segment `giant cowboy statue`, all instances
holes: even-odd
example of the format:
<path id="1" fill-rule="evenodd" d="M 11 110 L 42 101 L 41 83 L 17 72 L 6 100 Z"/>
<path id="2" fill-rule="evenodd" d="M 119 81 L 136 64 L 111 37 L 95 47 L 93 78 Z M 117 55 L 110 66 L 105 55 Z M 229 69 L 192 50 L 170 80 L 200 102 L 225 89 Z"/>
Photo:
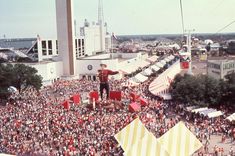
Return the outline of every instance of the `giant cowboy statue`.
<path id="1" fill-rule="evenodd" d="M 109 99 L 109 89 L 108 76 L 110 75 L 114 75 L 120 73 L 117 71 L 112 71 L 107 69 L 106 70 L 107 66 L 106 64 L 100 64 L 101 69 L 99 70 L 98 71 L 98 75 L 100 82 L 100 94 L 102 101 L 103 99 L 103 91 L 105 90 L 107 95 L 107 99 Z"/>

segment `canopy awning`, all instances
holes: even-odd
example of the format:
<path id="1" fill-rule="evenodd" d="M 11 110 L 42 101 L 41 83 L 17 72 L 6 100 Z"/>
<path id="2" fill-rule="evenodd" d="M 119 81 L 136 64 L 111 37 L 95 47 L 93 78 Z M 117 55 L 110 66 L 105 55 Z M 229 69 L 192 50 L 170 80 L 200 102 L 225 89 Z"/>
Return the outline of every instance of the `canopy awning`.
<path id="1" fill-rule="evenodd" d="M 159 57 L 157 56 L 153 56 L 146 59 L 146 60 L 150 62 L 156 62 L 157 61 Z"/>
<path id="2" fill-rule="evenodd" d="M 160 70 L 160 68 L 158 66 L 154 65 L 150 66 L 150 68 L 154 70 L 156 72 Z"/>
<path id="3" fill-rule="evenodd" d="M 177 124 L 167 132 L 158 139 L 159 142 L 162 147 L 172 156 L 189 156 L 191 155 L 203 146 L 202 144 L 190 130 L 185 126 L 183 122 L 180 122 Z"/>
<path id="4" fill-rule="evenodd" d="M 208 110 L 208 107 L 205 107 L 201 108 L 194 109 L 190 112 L 197 113 L 201 111 Z"/>
<path id="5" fill-rule="evenodd" d="M 225 119 L 229 120 L 231 122 L 235 121 L 235 113 L 232 114 Z"/>
<path id="6" fill-rule="evenodd" d="M 161 68 L 165 67 L 164 66 L 162 63 L 159 62 L 158 61 L 155 65 Z"/>
<path id="7" fill-rule="evenodd" d="M 186 109 L 188 112 L 192 112 L 191 111 L 198 108 L 198 106 L 188 106 L 190 107 L 186 107 Z"/>
<path id="8" fill-rule="evenodd" d="M 167 93 L 169 94 L 160 94 L 159 96 L 161 97 L 165 100 L 172 100 L 172 98 L 171 94 Z"/>
<path id="9" fill-rule="evenodd" d="M 210 113 L 218 111 L 214 109 L 206 109 L 208 110 L 200 111 L 199 114 L 206 116 Z"/>
<path id="10" fill-rule="evenodd" d="M 209 113 L 207 116 L 210 118 L 213 118 L 218 117 L 224 114 L 220 111 L 216 111 L 216 112 Z"/>
<path id="11" fill-rule="evenodd" d="M 165 60 L 161 60 L 160 62 L 164 67 L 166 65 L 166 61 Z"/>
<path id="12" fill-rule="evenodd" d="M 149 62 L 142 60 L 143 61 L 139 61 L 141 62 L 137 64 L 140 68 L 143 68 L 151 64 L 149 63 L 151 62 Z"/>
<path id="13" fill-rule="evenodd" d="M 136 79 L 140 81 L 138 82 L 143 82 L 147 80 L 149 78 L 145 76 L 140 73 L 138 74 L 133 78 L 137 78 Z"/>
<path id="14" fill-rule="evenodd" d="M 170 156 L 166 150 L 162 147 L 156 138 L 152 133 L 147 133 L 143 138 L 131 147 L 128 151 L 123 154 L 126 156 Z"/>
<path id="15" fill-rule="evenodd" d="M 169 60 L 172 60 L 176 57 L 173 55 L 171 55 L 167 57 Z"/>
<path id="16" fill-rule="evenodd" d="M 152 74 L 154 72 L 149 68 L 145 69 L 144 71 L 148 76 Z"/>
<path id="17" fill-rule="evenodd" d="M 139 118 L 137 118 L 134 120 L 124 128 L 120 131 L 114 136 L 115 138 L 121 146 L 124 151 L 124 152 L 128 152 L 132 147 L 135 144 L 139 141 L 150 132 L 146 129 L 146 127 L 142 123 Z"/>
<path id="18" fill-rule="evenodd" d="M 165 58 L 164 61 L 169 62 L 171 61 L 169 58 Z"/>

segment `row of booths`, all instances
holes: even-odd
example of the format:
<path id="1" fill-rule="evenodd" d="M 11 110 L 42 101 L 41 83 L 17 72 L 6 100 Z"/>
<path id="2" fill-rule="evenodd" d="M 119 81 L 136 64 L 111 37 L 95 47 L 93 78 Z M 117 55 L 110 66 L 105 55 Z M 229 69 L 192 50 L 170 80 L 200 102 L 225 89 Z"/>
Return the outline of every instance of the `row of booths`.
<path id="1" fill-rule="evenodd" d="M 225 114 L 223 112 L 212 108 L 205 107 L 189 106 L 191 107 L 187 107 L 186 109 L 189 113 L 190 112 L 198 114 L 205 116 L 207 116 L 209 118 L 214 118 L 219 117 Z M 229 122 L 234 123 L 235 121 L 235 113 L 232 114 L 226 117 L 226 120 L 231 121 Z"/>
<path id="2" fill-rule="evenodd" d="M 148 66 L 147 68 L 143 69 L 145 67 L 141 67 L 141 71 L 139 73 L 132 77 L 127 80 L 123 85 L 126 86 L 135 86 L 148 80 L 148 77 L 157 72 L 161 69 L 167 66 L 169 62 L 173 61 L 175 58 L 175 56 L 171 55 L 163 59 L 158 61 L 158 56 L 153 56 L 145 60 L 149 63 L 144 65 Z M 133 64 L 125 70 L 129 70 L 133 69 L 132 66 L 137 66 Z M 137 65 L 140 66 L 140 64 Z"/>

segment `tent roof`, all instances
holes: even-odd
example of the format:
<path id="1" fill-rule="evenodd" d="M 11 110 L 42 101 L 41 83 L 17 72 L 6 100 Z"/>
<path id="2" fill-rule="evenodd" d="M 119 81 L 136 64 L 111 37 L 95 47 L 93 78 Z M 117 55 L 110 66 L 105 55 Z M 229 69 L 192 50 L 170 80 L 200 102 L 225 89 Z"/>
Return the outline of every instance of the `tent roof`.
<path id="1" fill-rule="evenodd" d="M 187 156 L 191 155 L 204 145 L 202 145 L 202 144 L 190 130 L 185 126 L 183 122 L 180 122 L 177 124 L 162 136 L 158 139 L 159 142 L 164 149 L 166 149 L 169 154 L 173 156 Z"/>
<path id="2" fill-rule="evenodd" d="M 208 116 L 209 118 L 213 118 L 218 117 L 224 114 L 220 111 L 216 111 L 216 112 L 209 113 Z"/>
<path id="3" fill-rule="evenodd" d="M 230 122 L 235 121 L 235 113 L 232 114 L 226 118 L 226 119 L 230 121 Z"/>

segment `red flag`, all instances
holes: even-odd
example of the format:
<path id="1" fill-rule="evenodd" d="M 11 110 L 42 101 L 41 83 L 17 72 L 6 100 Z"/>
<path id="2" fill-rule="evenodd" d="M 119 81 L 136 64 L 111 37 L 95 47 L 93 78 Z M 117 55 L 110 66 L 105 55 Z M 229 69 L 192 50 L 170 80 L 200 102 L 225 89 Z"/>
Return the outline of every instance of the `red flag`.
<path id="1" fill-rule="evenodd" d="M 68 101 L 64 101 L 63 104 L 62 104 L 65 109 L 70 109 L 70 105 Z"/>

